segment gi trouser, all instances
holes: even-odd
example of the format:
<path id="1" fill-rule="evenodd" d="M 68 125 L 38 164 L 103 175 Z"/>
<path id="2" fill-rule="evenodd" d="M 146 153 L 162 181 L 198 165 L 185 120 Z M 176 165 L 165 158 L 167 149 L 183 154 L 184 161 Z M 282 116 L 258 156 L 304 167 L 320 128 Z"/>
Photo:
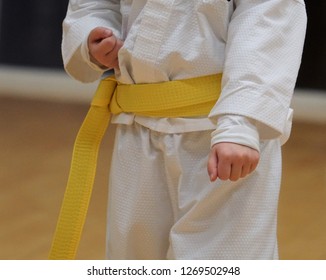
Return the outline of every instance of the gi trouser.
<path id="1" fill-rule="evenodd" d="M 107 242 L 107 254 L 109 259 L 214 259 L 278 259 L 277 240 L 277 211 L 281 172 L 281 151 L 279 140 L 261 142 L 261 152 L 259 165 L 252 174 L 235 182 L 218 180 L 212 183 L 207 173 L 207 161 L 210 148 L 211 131 L 201 131 L 176 134 L 166 134 L 154 131 L 135 123 L 131 125 L 118 125 L 117 129 L 110 176 Z"/>

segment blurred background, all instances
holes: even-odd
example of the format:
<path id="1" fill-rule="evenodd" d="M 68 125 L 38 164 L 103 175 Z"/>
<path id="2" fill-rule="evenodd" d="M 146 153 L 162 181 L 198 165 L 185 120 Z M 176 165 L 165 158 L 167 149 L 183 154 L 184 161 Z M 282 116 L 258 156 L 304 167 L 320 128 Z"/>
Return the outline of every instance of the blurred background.
<path id="1" fill-rule="evenodd" d="M 46 259 L 50 246 L 68 175 L 74 138 L 85 115 L 96 84 L 81 84 L 68 77 L 63 70 L 60 50 L 61 38 L 61 24 L 66 12 L 68 0 L 30 0 L 20 1 L 0 0 L 0 259 Z M 283 148 L 284 160 L 282 186 L 279 211 L 279 239 L 281 259 L 326 259 L 326 35 L 326 1 L 306 1 L 308 17 L 308 27 L 302 63 L 292 104 L 295 111 L 292 135 Z M 78 255 L 78 259 L 105 259 L 105 218 L 109 164 L 114 127 L 111 127 L 105 137 L 100 154 L 98 171 L 88 217 Z"/>

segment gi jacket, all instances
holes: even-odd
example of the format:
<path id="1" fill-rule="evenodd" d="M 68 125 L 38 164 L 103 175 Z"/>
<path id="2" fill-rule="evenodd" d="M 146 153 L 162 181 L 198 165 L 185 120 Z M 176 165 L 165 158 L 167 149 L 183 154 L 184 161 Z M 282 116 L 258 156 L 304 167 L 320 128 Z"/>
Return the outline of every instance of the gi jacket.
<path id="1" fill-rule="evenodd" d="M 269 139 L 288 136 L 291 125 L 291 114 L 290 104 L 300 64 L 306 27 L 306 14 L 303 0 L 137 0 L 99 0 L 95 1 L 85 0 L 70 0 L 67 15 L 63 24 L 63 58 L 66 71 L 75 78 L 84 82 L 91 82 L 101 77 L 103 70 L 90 62 L 87 47 L 87 38 L 91 30 L 99 26 L 111 28 L 116 36 L 123 40 L 124 44 L 119 53 L 120 70 L 116 70 L 116 77 L 123 83 L 151 83 L 188 78 L 223 72 L 221 97 L 213 108 L 208 118 L 188 119 L 159 119 L 136 117 L 130 114 L 122 114 L 115 117 L 113 121 L 119 123 L 131 123 L 135 121 L 152 129 L 167 133 L 183 132 L 210 129 L 216 129 L 212 136 L 212 144 L 226 140 L 246 145 L 258 149 L 259 140 Z"/>

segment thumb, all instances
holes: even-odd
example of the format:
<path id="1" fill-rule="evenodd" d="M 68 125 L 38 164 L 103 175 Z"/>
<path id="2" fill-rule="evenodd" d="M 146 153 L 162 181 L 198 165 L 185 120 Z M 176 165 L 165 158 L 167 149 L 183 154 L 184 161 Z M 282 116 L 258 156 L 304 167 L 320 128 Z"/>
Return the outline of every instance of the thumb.
<path id="1" fill-rule="evenodd" d="M 213 148 L 210 153 L 209 156 L 207 166 L 207 171 L 210 178 L 211 182 L 215 181 L 218 177 L 218 157 L 215 149 Z"/>
<path id="2" fill-rule="evenodd" d="M 113 33 L 111 29 L 104 27 L 96 27 L 98 28 L 93 29 L 90 34 L 89 37 L 89 41 L 92 42 L 98 42 L 113 35 Z"/>

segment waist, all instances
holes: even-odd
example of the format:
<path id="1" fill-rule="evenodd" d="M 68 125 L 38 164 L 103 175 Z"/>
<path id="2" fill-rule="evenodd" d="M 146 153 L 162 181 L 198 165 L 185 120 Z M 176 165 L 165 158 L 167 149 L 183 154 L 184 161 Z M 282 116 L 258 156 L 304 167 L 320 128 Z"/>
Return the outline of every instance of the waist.
<path id="1" fill-rule="evenodd" d="M 101 81 L 91 105 L 103 106 L 107 105 L 111 113 L 116 114 L 123 113 L 131 113 L 139 116 L 154 117 L 165 117 L 170 118 L 204 116 L 208 114 L 220 96 L 221 88 L 221 81 L 222 73 L 212 75 L 182 80 L 150 84 L 133 84 L 129 85 L 123 84 L 119 84 L 113 77 L 109 77 Z"/>
<path id="2" fill-rule="evenodd" d="M 184 133 L 197 131 L 216 130 L 216 122 L 213 120 L 206 117 L 199 117 L 177 118 L 167 118 L 149 117 L 139 116 L 132 114 L 123 113 L 112 116 L 111 123 L 115 124 L 130 125 L 136 123 L 149 129 L 153 131 L 167 134 Z"/>

